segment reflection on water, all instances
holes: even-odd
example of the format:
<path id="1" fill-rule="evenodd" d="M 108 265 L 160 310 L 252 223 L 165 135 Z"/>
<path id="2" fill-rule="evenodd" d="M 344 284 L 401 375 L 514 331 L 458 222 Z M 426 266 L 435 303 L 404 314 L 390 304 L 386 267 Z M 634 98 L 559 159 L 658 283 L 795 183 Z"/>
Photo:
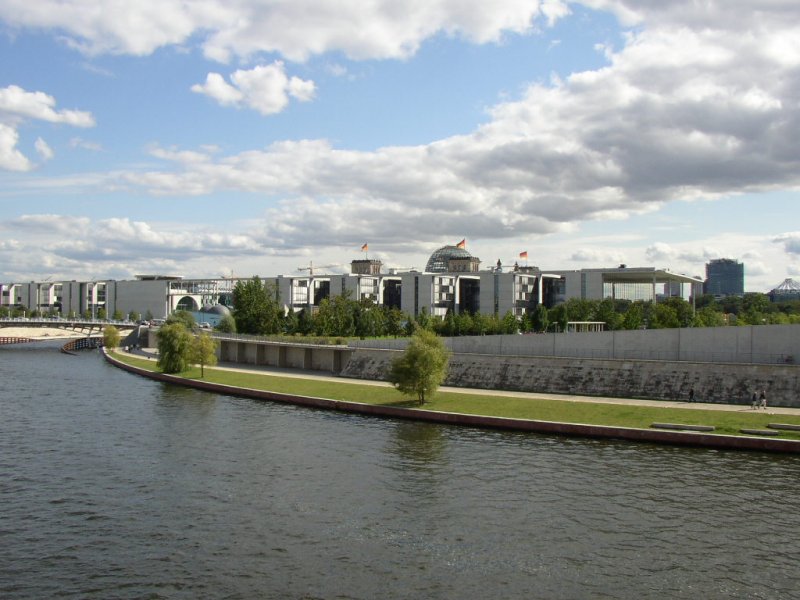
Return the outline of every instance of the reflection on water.
<path id="1" fill-rule="evenodd" d="M 377 598 L 791 598 L 800 586 L 795 546 L 800 514 L 798 459 L 790 456 L 698 450 L 511 433 L 366 418 L 204 393 L 143 380 L 104 364 L 95 352 L 70 358 L 41 348 L 0 352 L 0 503 L 0 597 L 9 598 L 72 596 L 83 598 Z"/>

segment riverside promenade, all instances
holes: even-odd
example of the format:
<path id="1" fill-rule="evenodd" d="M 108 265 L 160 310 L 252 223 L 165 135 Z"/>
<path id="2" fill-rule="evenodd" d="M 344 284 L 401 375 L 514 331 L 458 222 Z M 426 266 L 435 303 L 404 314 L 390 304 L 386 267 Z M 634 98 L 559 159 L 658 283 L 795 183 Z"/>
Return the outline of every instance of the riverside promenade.
<path id="1" fill-rule="evenodd" d="M 156 380 L 222 393 L 359 414 L 425 421 L 429 422 L 572 436 L 619 439 L 634 441 L 724 449 L 753 450 L 776 452 L 800 453 L 800 441 L 756 435 L 730 435 L 705 433 L 701 431 L 677 431 L 545 421 L 445 412 L 415 408 L 369 404 L 321 398 L 305 397 L 259 390 L 235 387 L 151 372 L 119 362 L 107 355 L 107 360 L 122 368 Z M 637 399 L 586 396 L 566 394 L 551 394 L 442 387 L 441 392 L 539 400 L 552 400 L 572 402 L 696 410 L 758 413 L 774 416 L 800 416 L 800 409 L 779 407 L 755 410 L 748 406 L 713 403 L 660 401 Z M 214 367 L 206 368 L 284 378 L 298 378 L 364 386 L 391 387 L 387 382 L 357 380 L 325 375 L 316 372 L 261 366 L 222 363 Z M 147 348 L 123 354 L 155 360 L 157 356 L 155 348 Z"/>

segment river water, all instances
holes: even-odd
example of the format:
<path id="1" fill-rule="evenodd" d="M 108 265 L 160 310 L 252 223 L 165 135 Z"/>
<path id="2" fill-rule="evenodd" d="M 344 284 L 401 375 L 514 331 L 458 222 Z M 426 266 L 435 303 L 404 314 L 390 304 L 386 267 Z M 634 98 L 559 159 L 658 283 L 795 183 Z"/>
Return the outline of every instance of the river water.
<path id="1" fill-rule="evenodd" d="M 800 459 L 791 456 L 691 449 L 468 429 L 338 414 L 188 390 L 142 379 L 107 365 L 96 351 L 67 357 L 49 346 L 0 347 L 0 596 L 5 598 L 454 598 L 797 598 L 800 594 L 797 539 L 800 528 Z"/>

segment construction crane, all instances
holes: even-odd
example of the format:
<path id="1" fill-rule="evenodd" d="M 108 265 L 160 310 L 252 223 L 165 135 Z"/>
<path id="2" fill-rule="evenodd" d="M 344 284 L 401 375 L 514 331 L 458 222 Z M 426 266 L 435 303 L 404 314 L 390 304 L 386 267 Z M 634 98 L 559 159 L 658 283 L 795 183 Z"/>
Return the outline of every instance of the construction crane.
<path id="1" fill-rule="evenodd" d="M 324 269 L 338 267 L 342 264 L 337 264 L 319 265 L 315 266 L 311 260 L 308 267 L 299 267 L 295 270 L 300 271 L 308 271 L 308 274 L 312 276 L 315 274 L 315 269 Z"/>

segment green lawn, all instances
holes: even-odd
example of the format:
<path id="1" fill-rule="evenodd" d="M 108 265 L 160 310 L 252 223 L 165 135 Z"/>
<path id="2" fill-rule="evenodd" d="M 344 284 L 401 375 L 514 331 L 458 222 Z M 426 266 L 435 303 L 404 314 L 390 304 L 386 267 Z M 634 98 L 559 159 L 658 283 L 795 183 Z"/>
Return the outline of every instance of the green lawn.
<path id="1" fill-rule="evenodd" d="M 544 399 L 519 398 L 506 396 L 500 390 L 493 396 L 445 392 L 440 391 L 423 407 L 427 410 L 524 419 L 642 428 L 649 428 L 652 422 L 662 422 L 715 426 L 717 434 L 740 435 L 741 428 L 762 429 L 772 422 L 800 424 L 800 416 L 771 415 L 761 411 L 728 411 L 673 408 Z M 325 381 L 229 371 L 206 367 L 204 380 L 232 386 L 283 393 L 373 404 L 416 407 L 415 403 L 392 388 L 354 383 Z M 157 371 L 155 361 L 114 353 L 114 357 L 123 362 L 153 371 Z M 190 379 L 200 379 L 200 368 L 193 368 L 178 375 Z M 781 431 L 779 438 L 800 440 L 800 432 Z"/>

